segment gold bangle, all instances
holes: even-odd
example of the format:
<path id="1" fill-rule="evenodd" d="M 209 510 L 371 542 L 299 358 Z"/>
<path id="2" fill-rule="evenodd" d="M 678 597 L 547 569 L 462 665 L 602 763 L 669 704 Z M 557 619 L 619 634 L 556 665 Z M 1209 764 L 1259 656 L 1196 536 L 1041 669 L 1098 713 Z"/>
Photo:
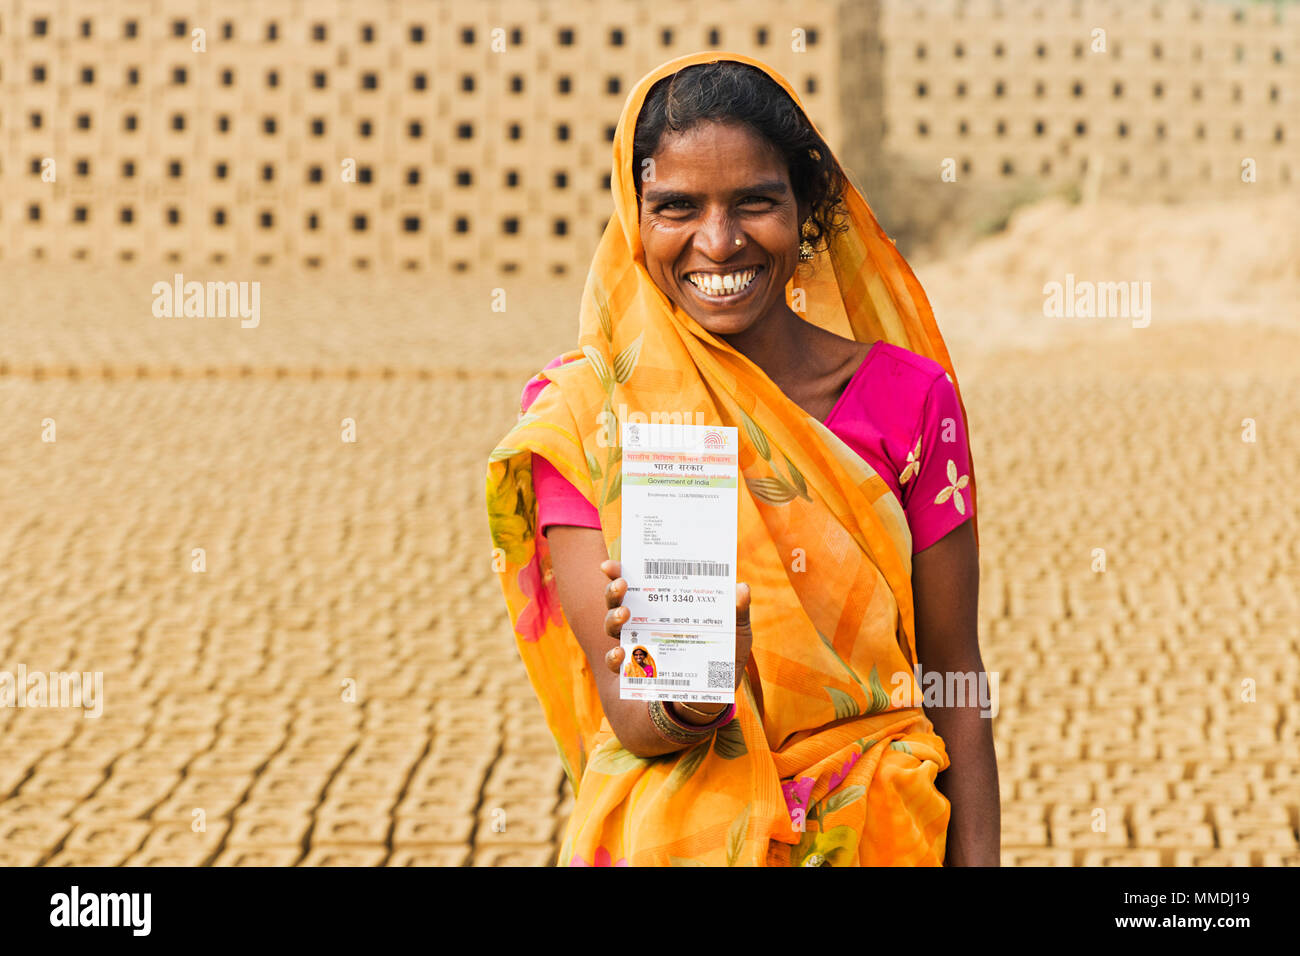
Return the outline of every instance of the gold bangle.
<path id="1" fill-rule="evenodd" d="M 701 711 L 682 701 L 673 701 L 674 708 L 680 708 L 702 717 L 711 722 L 717 719 L 727 708 L 725 704 L 721 710 L 711 713 Z"/>
<path id="2" fill-rule="evenodd" d="M 693 745 L 713 735 L 714 728 L 695 731 L 682 728 L 668 716 L 661 701 L 649 701 L 648 710 L 653 727 L 660 736 L 669 742 L 680 745 Z"/>

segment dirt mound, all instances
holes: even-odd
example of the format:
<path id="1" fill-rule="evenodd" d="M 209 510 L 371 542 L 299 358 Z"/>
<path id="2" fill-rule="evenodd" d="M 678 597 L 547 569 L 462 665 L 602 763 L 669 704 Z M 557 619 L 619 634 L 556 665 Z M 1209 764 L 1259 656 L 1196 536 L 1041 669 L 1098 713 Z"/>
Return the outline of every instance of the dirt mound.
<path id="1" fill-rule="evenodd" d="M 1016 211 L 1005 231 L 979 242 L 961 254 L 914 265 L 932 301 L 940 325 L 954 352 L 1055 343 L 1076 335 L 1138 334 L 1149 325 L 1191 321 L 1212 322 L 1254 321 L 1294 328 L 1300 316 L 1297 300 L 1300 289 L 1300 193 L 1246 194 L 1252 187 L 1243 185 L 1242 198 L 1181 204 L 1101 202 L 1078 205 L 1054 197 Z M 1084 284 L 1123 283 L 1149 289 L 1149 317 L 1045 315 L 1045 288 L 1050 282 L 1074 289 Z"/>

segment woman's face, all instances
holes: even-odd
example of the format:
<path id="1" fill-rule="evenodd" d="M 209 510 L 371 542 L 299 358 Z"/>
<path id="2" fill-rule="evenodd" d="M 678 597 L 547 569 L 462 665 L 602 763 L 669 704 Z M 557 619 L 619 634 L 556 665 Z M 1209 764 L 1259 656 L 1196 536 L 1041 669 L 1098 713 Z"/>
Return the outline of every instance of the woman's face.
<path id="1" fill-rule="evenodd" d="M 644 664 L 646 660 L 646 651 L 638 649 L 633 652 L 634 658 L 638 664 Z"/>
<path id="2" fill-rule="evenodd" d="M 745 124 L 704 121 L 682 132 L 665 132 L 653 157 L 653 178 L 642 183 L 640 227 L 646 267 L 653 281 L 672 301 L 709 331 L 720 336 L 742 332 L 785 306 L 785 287 L 798 264 L 799 227 L 805 215 L 797 202 L 783 158 L 770 143 Z"/>

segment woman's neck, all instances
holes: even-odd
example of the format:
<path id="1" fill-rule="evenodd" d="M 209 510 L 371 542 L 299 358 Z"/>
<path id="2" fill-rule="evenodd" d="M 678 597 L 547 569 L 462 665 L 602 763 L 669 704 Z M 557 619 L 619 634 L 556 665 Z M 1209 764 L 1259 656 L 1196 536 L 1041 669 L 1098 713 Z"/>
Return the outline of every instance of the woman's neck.
<path id="1" fill-rule="evenodd" d="M 799 370 L 807 366 L 809 358 L 807 323 L 783 302 L 780 308 L 741 332 L 722 336 L 732 347 L 755 363 L 774 381 L 779 382 L 798 377 Z"/>

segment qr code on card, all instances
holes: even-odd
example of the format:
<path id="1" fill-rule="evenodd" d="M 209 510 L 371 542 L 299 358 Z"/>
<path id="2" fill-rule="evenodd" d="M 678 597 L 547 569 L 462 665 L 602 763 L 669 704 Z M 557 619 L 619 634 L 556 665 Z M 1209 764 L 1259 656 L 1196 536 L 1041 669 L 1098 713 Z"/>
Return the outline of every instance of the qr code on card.
<path id="1" fill-rule="evenodd" d="M 729 661 L 709 661 L 708 666 L 707 685 L 708 689 L 732 689 L 734 684 L 733 675 L 733 664 Z"/>

